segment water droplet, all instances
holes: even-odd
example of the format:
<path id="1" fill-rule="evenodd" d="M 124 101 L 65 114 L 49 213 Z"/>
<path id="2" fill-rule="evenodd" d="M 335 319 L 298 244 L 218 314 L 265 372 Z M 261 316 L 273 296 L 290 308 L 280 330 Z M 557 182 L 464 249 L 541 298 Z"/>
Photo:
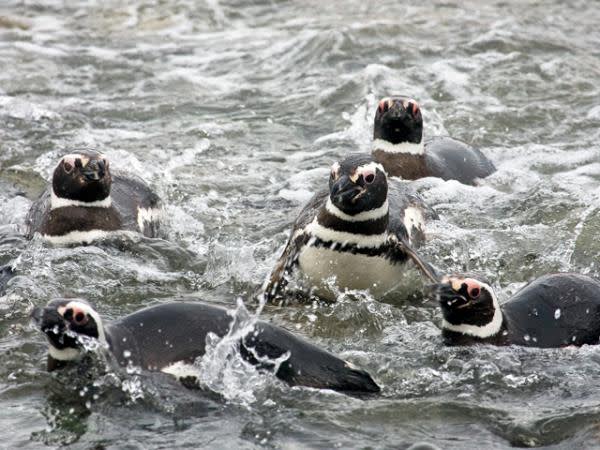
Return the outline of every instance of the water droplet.
<path id="1" fill-rule="evenodd" d="M 128 358 L 131 356 L 131 352 L 128 350 L 124 350 L 123 353 L 123 357 Z"/>
<path id="2" fill-rule="evenodd" d="M 557 321 L 561 316 L 561 312 L 560 308 L 558 308 L 555 310 L 554 317 Z"/>
<path id="3" fill-rule="evenodd" d="M 530 339 L 530 336 L 527 334 L 525 336 L 524 334 L 524 339 L 527 343 Z"/>
<path id="4" fill-rule="evenodd" d="M 122 339 L 122 342 L 126 342 L 127 340 L 126 336 L 125 338 L 124 336 Z"/>

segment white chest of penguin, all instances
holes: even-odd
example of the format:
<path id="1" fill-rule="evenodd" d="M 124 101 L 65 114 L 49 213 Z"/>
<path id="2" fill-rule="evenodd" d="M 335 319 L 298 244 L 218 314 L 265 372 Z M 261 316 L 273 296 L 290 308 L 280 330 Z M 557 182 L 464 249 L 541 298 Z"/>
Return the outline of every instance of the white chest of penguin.
<path id="1" fill-rule="evenodd" d="M 335 287 L 341 292 L 352 290 L 368 290 L 374 297 L 381 297 L 395 289 L 401 282 L 405 269 L 405 263 L 393 263 L 390 259 L 380 256 L 369 256 L 355 253 L 333 250 L 327 247 L 307 245 L 300 252 L 298 261 L 303 280 L 309 284 L 315 294 L 325 299 L 335 300 L 336 296 Z"/>

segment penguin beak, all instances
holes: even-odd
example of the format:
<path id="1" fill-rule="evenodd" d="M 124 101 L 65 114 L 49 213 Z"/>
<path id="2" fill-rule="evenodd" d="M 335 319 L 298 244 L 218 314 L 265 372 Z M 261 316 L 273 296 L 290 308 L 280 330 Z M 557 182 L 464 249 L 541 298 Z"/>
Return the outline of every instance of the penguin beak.
<path id="1" fill-rule="evenodd" d="M 55 308 L 47 308 L 35 307 L 30 316 L 36 327 L 46 334 L 51 333 L 58 334 L 58 332 L 63 331 L 66 327 L 64 319 Z"/>
<path id="2" fill-rule="evenodd" d="M 104 161 L 98 160 L 91 160 L 85 167 L 82 173 L 86 178 L 87 180 L 92 181 L 97 181 L 103 178 L 106 173 L 106 169 Z"/>
<path id="3" fill-rule="evenodd" d="M 334 204 L 345 204 L 354 203 L 365 193 L 365 189 L 355 184 L 347 175 L 342 175 L 332 186 L 330 193 L 330 197 Z"/>
<path id="4" fill-rule="evenodd" d="M 388 119 L 397 120 L 402 120 L 406 117 L 407 113 L 406 109 L 404 107 L 400 102 L 395 101 L 390 105 L 387 116 Z"/>
<path id="5" fill-rule="evenodd" d="M 434 284 L 433 288 L 437 294 L 439 300 L 442 305 L 458 309 L 465 307 L 469 304 L 467 297 L 460 292 L 462 285 L 458 279 L 449 279 L 444 276 L 443 282 L 438 284 Z"/>

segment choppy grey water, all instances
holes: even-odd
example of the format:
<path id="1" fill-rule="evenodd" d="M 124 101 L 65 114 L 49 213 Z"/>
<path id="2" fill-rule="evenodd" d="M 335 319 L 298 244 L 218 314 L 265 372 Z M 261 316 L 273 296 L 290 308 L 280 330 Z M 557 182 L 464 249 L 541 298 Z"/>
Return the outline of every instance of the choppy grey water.
<path id="1" fill-rule="evenodd" d="M 116 317 L 148 305 L 187 295 L 232 307 L 257 289 L 277 258 L 290 224 L 304 201 L 325 182 L 331 162 L 353 151 L 368 150 L 376 99 L 390 93 L 407 93 L 422 102 L 427 134 L 449 134 L 484 149 L 500 170 L 477 188 L 431 179 L 418 182 L 421 193 L 442 216 L 431 228 L 424 254 L 438 266 L 451 270 L 478 270 L 486 274 L 505 299 L 529 279 L 553 271 L 577 271 L 599 276 L 600 192 L 600 7 L 589 1 L 424 2 L 418 7 L 391 1 L 255 1 L 181 0 L 116 2 L 4 0 L 0 10 L 0 263 L 13 263 L 19 272 L 0 301 L 0 426 L 3 448 L 71 447 L 76 448 L 403 448 L 422 440 L 447 448 L 504 448 L 510 446 L 600 447 L 600 349 L 445 348 L 440 340 L 438 311 L 432 303 L 398 298 L 386 304 L 366 298 L 342 299 L 338 304 L 267 307 L 261 316 L 283 325 L 369 370 L 384 389 L 380 397 L 364 400 L 324 391 L 290 387 L 215 355 L 203 367 L 207 391 L 189 391 L 167 377 L 134 373 L 104 374 L 93 379 L 77 373 L 47 374 L 43 337 L 29 326 L 29 310 L 55 296 L 83 296 L 93 301 L 106 318 Z M 113 167 L 127 167 L 144 177 L 167 202 L 168 240 L 120 239 L 95 246 L 63 248 L 21 238 L 23 218 L 59 156 L 70 148 L 93 146 L 110 156 Z"/>

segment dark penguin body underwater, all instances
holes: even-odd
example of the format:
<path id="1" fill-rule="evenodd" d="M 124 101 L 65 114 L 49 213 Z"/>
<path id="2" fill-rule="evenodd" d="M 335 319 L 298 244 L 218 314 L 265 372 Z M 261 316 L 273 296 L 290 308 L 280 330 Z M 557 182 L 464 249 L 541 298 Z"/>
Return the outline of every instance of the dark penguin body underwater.
<path id="1" fill-rule="evenodd" d="M 368 155 L 351 155 L 340 163 L 334 163 L 330 172 L 329 188 L 317 193 L 303 209 L 294 224 L 290 238 L 264 289 L 267 300 L 282 296 L 288 277 L 297 270 L 310 291 L 323 299 L 334 301 L 338 291 L 357 290 L 368 290 L 376 297 L 381 297 L 395 289 L 399 284 L 406 269 L 405 264 L 411 258 L 421 270 L 427 269 L 409 246 L 424 239 L 424 226 L 426 218 L 436 217 L 435 213 L 425 205 L 421 198 L 404 182 L 388 182 L 384 168 Z"/>
<path id="2" fill-rule="evenodd" d="M 472 278 L 449 277 L 436 287 L 436 295 L 441 307 L 443 316 L 443 335 L 447 343 L 457 345 L 466 345 L 476 343 L 488 343 L 498 345 L 516 345 L 534 347 L 559 347 L 571 345 L 598 344 L 600 337 L 600 283 L 593 279 L 584 275 L 568 273 L 560 273 L 543 276 L 533 281 L 520 290 L 504 304 L 500 305 L 491 286 Z"/>
<path id="3" fill-rule="evenodd" d="M 4 295 L 6 285 L 10 279 L 14 276 L 14 270 L 11 266 L 7 265 L 5 266 L 0 267 L 0 296 Z"/>
<path id="4" fill-rule="evenodd" d="M 47 240 L 54 243 L 63 244 L 89 242 L 106 236 L 111 232 L 122 230 L 137 231 L 148 237 L 157 237 L 160 214 L 160 200 L 142 180 L 130 174 L 120 173 L 111 174 L 107 158 L 98 152 L 87 150 L 79 150 L 71 154 L 64 156 L 54 170 L 51 186 L 34 202 L 26 219 L 27 235 L 30 239 L 35 233 L 39 233 Z"/>
<path id="5" fill-rule="evenodd" d="M 383 165 L 389 176 L 395 176 L 410 180 L 428 177 L 436 177 L 446 180 L 456 180 L 464 184 L 475 184 L 478 179 L 484 178 L 496 171 L 494 165 L 481 151 L 451 137 L 434 137 L 423 140 L 423 121 L 420 108 L 415 100 L 402 97 L 383 98 L 379 103 L 374 122 L 374 138 L 372 153 L 375 159 Z"/>
<path id="6" fill-rule="evenodd" d="M 226 309 L 199 303 L 174 302 L 147 308 L 126 316 L 105 326 L 97 312 L 83 299 L 59 299 L 51 301 L 45 308 L 37 308 L 31 315 L 49 342 L 48 369 L 52 370 L 71 361 L 76 361 L 83 355 L 82 342 L 86 339 L 94 339 L 107 346 L 121 366 L 133 365 L 151 371 L 160 371 L 171 374 L 187 382 L 198 373 L 192 365 L 195 359 L 202 356 L 205 352 L 207 333 L 214 333 L 221 337 L 227 335 L 233 319 Z M 379 388 L 368 373 L 277 326 L 259 320 L 239 342 L 239 351 L 243 358 L 264 370 L 274 370 L 274 365 L 267 362 L 262 358 L 277 359 L 289 352 L 289 358 L 281 364 L 274 375 L 289 384 L 351 392 L 379 393 Z"/>

